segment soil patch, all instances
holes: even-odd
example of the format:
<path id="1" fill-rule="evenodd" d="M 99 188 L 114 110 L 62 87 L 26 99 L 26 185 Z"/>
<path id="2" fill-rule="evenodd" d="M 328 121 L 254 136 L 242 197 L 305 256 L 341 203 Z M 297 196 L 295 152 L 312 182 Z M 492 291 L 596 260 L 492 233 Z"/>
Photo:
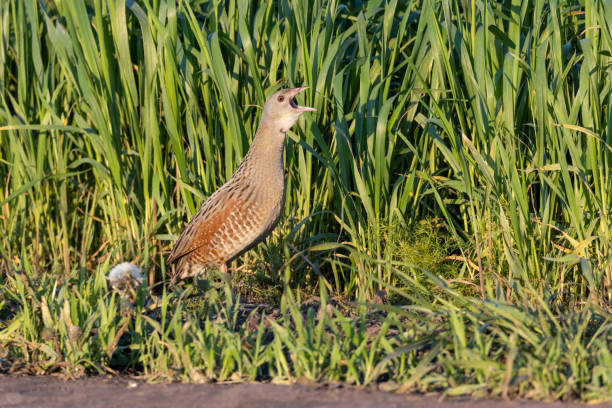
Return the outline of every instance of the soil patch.
<path id="1" fill-rule="evenodd" d="M 439 395 L 400 395 L 368 389 L 364 390 L 351 387 L 341 387 L 313 386 L 296 384 L 291 386 L 265 383 L 208 384 L 150 384 L 123 377 L 89 377 L 67 381 L 51 376 L 0 376 L 0 407 L 6 408 L 27 407 L 37 408 L 72 407 L 121 407 L 142 408 L 169 407 L 203 407 L 208 406 L 217 408 L 232 407 L 312 407 L 349 408 L 370 407 L 457 408 L 505 408 L 516 407 L 537 408 L 557 408 L 586 407 L 578 402 L 560 402 L 548 403 L 529 401 L 475 400 L 468 398 L 448 398 L 442 401 Z"/>

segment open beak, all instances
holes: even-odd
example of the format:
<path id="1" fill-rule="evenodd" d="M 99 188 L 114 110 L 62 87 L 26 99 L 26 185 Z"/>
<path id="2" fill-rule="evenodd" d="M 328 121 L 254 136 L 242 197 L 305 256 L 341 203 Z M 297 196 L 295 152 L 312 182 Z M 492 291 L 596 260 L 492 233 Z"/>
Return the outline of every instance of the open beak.
<path id="1" fill-rule="evenodd" d="M 288 93 L 289 98 L 289 103 L 292 108 L 300 112 L 312 112 L 316 111 L 316 109 L 309 107 L 300 106 L 295 102 L 294 97 L 299 93 L 309 88 L 308 86 L 304 86 L 302 87 L 291 89 Z"/>

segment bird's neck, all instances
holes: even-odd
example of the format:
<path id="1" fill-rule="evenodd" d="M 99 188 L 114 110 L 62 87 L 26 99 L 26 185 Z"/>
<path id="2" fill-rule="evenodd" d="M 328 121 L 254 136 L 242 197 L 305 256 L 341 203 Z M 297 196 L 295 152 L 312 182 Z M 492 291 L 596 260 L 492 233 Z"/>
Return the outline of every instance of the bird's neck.
<path id="1" fill-rule="evenodd" d="M 259 184 L 265 186 L 263 189 L 269 192 L 273 191 L 284 190 L 284 174 L 283 155 L 285 134 L 278 129 L 274 129 L 261 122 L 250 148 L 233 177 L 245 179 L 253 179 L 254 184 Z M 259 183 L 254 179 L 261 179 L 264 183 Z"/>
<path id="2" fill-rule="evenodd" d="M 261 123 L 256 133 L 252 144 L 247 155 L 254 155 L 257 159 L 253 161 L 257 164 L 258 170 L 265 174 L 269 172 L 274 173 L 278 172 L 283 173 L 283 157 L 285 134 L 278 129 L 274 129 L 265 123 Z"/>

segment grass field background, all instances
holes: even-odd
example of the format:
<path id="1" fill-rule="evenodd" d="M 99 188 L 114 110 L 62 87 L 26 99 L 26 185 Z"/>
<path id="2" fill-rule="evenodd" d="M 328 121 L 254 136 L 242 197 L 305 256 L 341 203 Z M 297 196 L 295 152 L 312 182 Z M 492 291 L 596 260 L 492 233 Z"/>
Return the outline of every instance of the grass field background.
<path id="1" fill-rule="evenodd" d="M 612 171 L 612 2 L 608 1 L 301 1 L 192 1 L 10 0 L 0 5 L 0 369 L 36 372 L 136 372 L 154 379 L 212 380 L 243 379 L 341 381 L 357 384 L 381 383 L 390 390 L 441 390 L 450 394 L 522 396 L 541 399 L 579 398 L 594 401 L 612 398 Z M 225 301 L 223 290 L 209 289 L 198 302 L 189 301 L 199 285 L 168 293 L 163 285 L 169 247 L 200 203 L 231 176 L 252 140 L 266 96 L 278 88 L 310 85 L 299 103 L 317 108 L 317 113 L 304 116 L 288 135 L 285 157 L 288 178 L 285 216 L 271 238 L 235 263 L 234 283 L 243 298 L 280 305 L 280 315 L 272 321 L 256 313 L 242 322 L 238 306 Z M 104 275 L 121 260 L 142 266 L 160 302 L 151 307 L 151 291 L 141 288 L 131 306 L 109 292 Z M 388 304 L 372 306 L 380 289 L 388 293 Z M 303 305 L 311 295 L 319 296 L 314 309 Z M 339 303 L 350 304 L 351 313 L 341 313 Z"/>

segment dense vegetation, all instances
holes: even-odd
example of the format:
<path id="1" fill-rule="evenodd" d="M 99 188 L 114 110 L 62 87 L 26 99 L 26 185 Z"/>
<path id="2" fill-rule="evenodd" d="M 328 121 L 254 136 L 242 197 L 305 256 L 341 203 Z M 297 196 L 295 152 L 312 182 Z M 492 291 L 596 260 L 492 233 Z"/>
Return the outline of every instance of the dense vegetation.
<path id="1" fill-rule="evenodd" d="M 0 265 L 0 369 L 77 373 L 131 370 L 154 378 L 211 379 L 231 378 L 340 380 L 361 384 L 384 381 L 389 389 L 445 390 L 449 392 L 599 400 L 612 397 L 612 171 L 612 2 L 605 0 L 519 1 L 490 2 L 461 0 L 385 1 L 286 0 L 277 2 L 203 1 L 8 0 L 0 3 Z M 194 304 L 195 285 L 169 293 L 163 285 L 169 246 L 202 201 L 230 177 L 251 142 L 265 97 L 278 88 L 309 85 L 302 104 L 315 107 L 318 113 L 303 117 L 290 133 L 285 156 L 288 188 L 284 220 L 270 239 L 235 264 L 234 281 L 243 297 L 280 305 L 280 315 L 271 322 L 257 311 L 241 322 L 239 309 L 213 288 Z M 109 292 L 104 276 L 113 265 L 125 259 L 143 267 L 156 291 L 141 289 L 132 306 Z M 388 304 L 371 306 L 382 288 L 388 295 Z M 303 301 L 316 293 L 317 307 L 308 308 Z M 352 300 L 351 313 L 339 310 Z"/>

